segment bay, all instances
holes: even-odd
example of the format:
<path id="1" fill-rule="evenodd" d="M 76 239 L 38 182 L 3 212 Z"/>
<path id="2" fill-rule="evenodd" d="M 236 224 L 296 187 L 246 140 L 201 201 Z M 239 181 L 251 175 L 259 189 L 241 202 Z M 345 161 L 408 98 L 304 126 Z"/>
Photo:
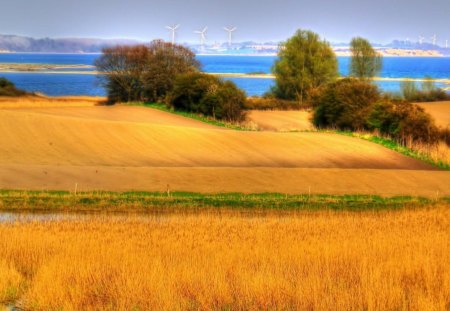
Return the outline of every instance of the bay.
<path id="1" fill-rule="evenodd" d="M 32 72 L 24 73 L 0 73 L 0 75 L 9 79 L 19 87 L 31 92 L 37 92 L 52 96 L 77 95 L 102 96 L 106 95 L 104 90 L 96 76 L 91 74 L 48 74 Z M 412 78 L 419 79 L 428 76 L 437 79 L 450 79 L 450 58 L 385 57 L 383 69 L 380 76 L 384 78 Z M 197 57 L 201 64 L 203 72 L 214 73 L 263 73 L 267 74 L 271 72 L 271 68 L 276 60 L 276 56 L 206 56 L 202 55 Z M 93 65 L 99 54 L 44 54 L 17 53 L 13 54 L 0 54 L 0 63 L 45 64 L 84 65 Z M 274 79 L 246 78 L 234 78 L 228 78 L 234 82 L 250 96 L 261 95 L 270 90 L 274 83 Z M 378 81 L 377 84 L 385 91 L 395 92 L 400 90 L 400 81 Z M 338 57 L 340 75 L 347 76 L 350 57 Z M 92 71 L 96 69 L 94 68 L 80 70 L 83 71 Z M 438 82 L 438 87 L 449 87 Z"/>

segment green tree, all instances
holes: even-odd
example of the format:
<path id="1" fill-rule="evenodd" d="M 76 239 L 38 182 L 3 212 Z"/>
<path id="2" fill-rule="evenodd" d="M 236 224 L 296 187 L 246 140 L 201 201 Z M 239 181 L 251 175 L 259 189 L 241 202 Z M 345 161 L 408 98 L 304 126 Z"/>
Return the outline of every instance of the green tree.
<path id="1" fill-rule="evenodd" d="M 370 79 L 374 77 L 381 71 L 382 65 L 382 58 L 380 54 L 376 52 L 368 40 L 360 37 L 352 38 L 350 49 L 352 55 L 350 65 L 350 72 L 351 76 L 362 79 Z"/>
<path id="2" fill-rule="evenodd" d="M 291 100 L 296 100 L 301 103 L 308 98 L 311 92 L 323 85 L 333 81 L 338 77 L 338 66 L 336 57 L 328 42 L 320 39 L 319 35 L 311 31 L 299 30 L 289 39 L 280 45 L 278 59 L 273 66 L 272 71 L 276 78 L 276 84 L 272 90 L 277 98 Z"/>

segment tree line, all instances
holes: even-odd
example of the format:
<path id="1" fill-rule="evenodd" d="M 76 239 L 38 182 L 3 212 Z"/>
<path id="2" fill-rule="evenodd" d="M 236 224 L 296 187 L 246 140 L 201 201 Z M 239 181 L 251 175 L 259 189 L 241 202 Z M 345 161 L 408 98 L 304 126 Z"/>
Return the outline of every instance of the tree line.
<path id="1" fill-rule="evenodd" d="M 138 101 L 142 102 L 163 102 L 175 109 L 198 113 L 229 121 L 241 121 L 245 115 L 244 109 L 246 97 L 245 93 L 237 88 L 235 84 L 200 72 L 200 65 L 192 51 L 181 45 L 169 43 L 160 40 L 156 40 L 147 45 L 125 46 L 118 46 L 104 49 L 102 55 L 96 60 L 95 64 L 98 70 L 106 74 L 102 76 L 102 82 L 108 93 L 108 99 L 109 103 Z"/>
<path id="2" fill-rule="evenodd" d="M 346 78 L 339 78 L 337 58 L 329 43 L 312 31 L 298 30 L 293 36 L 280 45 L 278 57 L 273 66 L 272 71 L 275 76 L 275 85 L 265 97 L 272 105 L 263 100 L 247 100 L 246 94 L 233 83 L 200 72 L 200 65 L 192 51 L 184 46 L 156 40 L 147 45 L 127 46 L 118 46 L 104 49 L 102 55 L 95 63 L 99 71 L 104 72 L 103 83 L 108 93 L 108 98 L 111 103 L 136 101 L 165 103 L 173 109 L 198 113 L 215 118 L 230 121 L 240 121 L 244 119 L 246 106 L 255 108 L 261 104 L 273 109 L 277 106 L 292 107 L 297 103 L 299 107 L 313 107 L 313 121 L 317 128 L 329 128 L 352 131 L 357 130 L 376 131 L 394 138 L 401 142 L 411 139 L 421 142 L 434 143 L 439 137 L 439 131 L 432 119 L 424 110 L 411 102 L 418 99 L 431 100 L 441 100 L 448 97 L 445 92 L 435 87 L 432 81 L 426 81 L 420 90 L 411 82 L 404 82 L 402 86 L 403 96 L 394 96 L 382 93 L 372 79 L 381 72 L 383 61 L 381 55 L 374 49 L 368 40 L 360 37 L 353 38 L 350 45 L 351 55 L 350 68 L 350 76 Z"/>
<path id="3" fill-rule="evenodd" d="M 422 108 L 411 103 L 417 101 L 429 101 L 444 100 L 449 98 L 446 92 L 436 87 L 431 79 L 426 79 L 420 90 L 414 82 L 406 81 L 401 84 L 402 95 L 396 95 L 383 93 L 372 80 L 381 72 L 383 62 L 381 55 L 374 49 L 368 40 L 360 37 L 353 38 L 350 45 L 351 55 L 350 68 L 350 77 L 339 79 L 337 59 L 329 43 L 313 32 L 299 29 L 293 36 L 281 45 L 278 59 L 275 63 L 272 70 L 276 78 L 275 85 L 267 96 L 279 99 L 295 101 L 301 107 L 308 106 L 313 108 L 313 122 L 317 128 L 328 128 L 349 131 L 374 131 L 395 139 L 400 143 L 415 142 L 431 144 L 437 143 L 442 137 L 448 142 L 448 131 L 439 129 L 430 115 Z"/>

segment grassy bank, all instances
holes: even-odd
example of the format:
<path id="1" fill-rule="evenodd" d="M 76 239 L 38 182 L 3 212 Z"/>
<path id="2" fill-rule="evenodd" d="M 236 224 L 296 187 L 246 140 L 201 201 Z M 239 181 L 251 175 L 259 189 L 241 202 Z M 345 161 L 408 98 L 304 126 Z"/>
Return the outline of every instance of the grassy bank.
<path id="1" fill-rule="evenodd" d="M 416 197 L 392 197 L 386 198 L 378 196 L 352 195 L 335 196 L 331 195 L 296 195 L 274 194 L 216 194 L 182 193 L 178 192 L 166 193 L 126 192 L 122 193 L 108 192 L 88 192 L 76 193 L 52 191 L 48 192 L 20 191 L 0 191 L 0 210 L 51 211 L 147 211 L 191 211 L 213 209 L 229 209 L 270 210 L 303 210 L 307 211 L 318 210 L 359 210 L 400 209 L 406 207 L 413 207 L 430 206 L 438 204 L 450 204 L 450 197 L 430 199 Z"/>
<path id="2" fill-rule="evenodd" d="M 225 214 L 220 217 L 208 214 L 184 215 L 170 215 L 166 217 L 104 217 L 103 215 L 64 221 L 0 223 L 0 305 L 9 303 L 25 310 L 371 310 L 446 310 L 450 304 L 450 209 L 437 206 L 432 208 L 376 212 L 301 212 L 290 215 L 275 213 L 257 217 L 243 217 L 238 214 Z"/>

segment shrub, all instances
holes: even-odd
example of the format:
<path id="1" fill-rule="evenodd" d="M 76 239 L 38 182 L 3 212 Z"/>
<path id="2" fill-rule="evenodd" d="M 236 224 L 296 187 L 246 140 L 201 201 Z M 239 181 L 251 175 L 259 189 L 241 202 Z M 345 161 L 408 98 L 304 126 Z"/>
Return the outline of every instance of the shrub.
<path id="1" fill-rule="evenodd" d="M 280 99 L 272 96 L 265 96 L 263 97 L 251 97 L 247 99 L 245 108 L 249 110 L 294 110 L 311 108 L 311 105 L 305 102 L 302 104 L 296 101 Z"/>
<path id="2" fill-rule="evenodd" d="M 401 84 L 401 90 L 403 97 L 406 101 L 413 102 L 426 102 L 441 101 L 445 100 L 450 99 L 450 96 L 443 90 L 437 87 L 434 82 L 432 78 L 426 77 L 420 88 L 417 86 L 416 82 L 412 81 L 403 81 Z"/>
<path id="3" fill-rule="evenodd" d="M 218 119 L 230 121 L 240 121 L 245 118 L 245 114 L 244 110 L 246 101 L 246 94 L 241 90 L 231 81 L 224 81 L 214 76 L 201 73 L 189 73 L 180 75 L 175 80 L 174 87 L 171 93 L 169 103 L 175 110 L 179 110 L 198 113 Z"/>
<path id="4" fill-rule="evenodd" d="M 432 118 L 422 107 L 403 101 L 399 102 L 384 100 L 375 104 L 367 122 L 369 129 L 377 130 L 382 134 L 390 136 L 405 146 L 409 142 L 414 142 L 432 144 L 437 143 L 440 137 L 439 131 Z"/>
<path id="5" fill-rule="evenodd" d="M 13 83 L 5 78 L 0 78 L 0 96 L 14 97 L 23 96 L 28 94 L 26 91 L 18 89 L 16 87 Z"/>
<path id="6" fill-rule="evenodd" d="M 413 101 L 418 98 L 419 92 L 420 94 L 420 90 L 417 86 L 416 82 L 409 80 L 405 80 L 407 81 L 402 81 L 400 86 L 402 95 L 405 100 L 409 101 Z"/>
<path id="7" fill-rule="evenodd" d="M 450 128 L 448 127 L 446 128 L 444 128 L 440 129 L 440 137 L 441 141 L 445 142 L 447 146 L 449 146 L 450 148 Z"/>
<path id="8" fill-rule="evenodd" d="M 346 78 L 325 86 L 318 94 L 313 97 L 312 102 L 315 108 L 313 119 L 314 125 L 320 128 L 329 127 L 344 130 L 361 130 L 365 128 L 368 116 L 370 113 L 374 104 L 379 100 L 380 94 L 377 86 L 363 80 L 352 78 Z"/>

